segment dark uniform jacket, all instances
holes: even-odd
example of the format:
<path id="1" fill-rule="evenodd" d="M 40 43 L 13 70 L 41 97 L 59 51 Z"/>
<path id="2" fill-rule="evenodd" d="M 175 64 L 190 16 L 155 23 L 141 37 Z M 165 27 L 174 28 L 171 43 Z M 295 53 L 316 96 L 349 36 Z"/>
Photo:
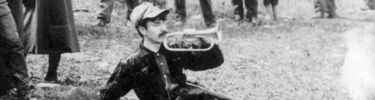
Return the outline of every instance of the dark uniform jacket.
<path id="1" fill-rule="evenodd" d="M 172 52 L 167 50 L 162 46 L 157 53 L 152 52 L 146 48 L 141 45 L 139 50 L 135 53 L 126 59 L 121 60 L 114 72 L 110 78 L 107 83 L 107 87 L 101 91 L 104 100 L 114 100 L 118 99 L 128 93 L 133 88 L 140 100 L 168 100 L 167 92 L 165 88 L 165 84 L 163 83 L 163 79 L 158 67 L 163 65 L 162 57 L 160 56 L 165 56 L 165 58 L 169 67 L 170 75 L 172 83 L 178 84 L 178 87 L 183 87 L 186 83 L 186 77 L 184 73 L 183 74 L 183 69 L 187 69 L 195 71 L 201 71 L 217 67 L 221 65 L 224 62 L 222 53 L 216 44 L 211 50 L 202 52 Z M 176 98 L 176 96 L 172 96 L 172 98 Z"/>
<path id="2" fill-rule="evenodd" d="M 14 18 L 15 22 L 17 26 L 17 31 L 19 35 L 20 38 L 24 37 L 23 36 L 23 0 L 6 0 L 8 1 L 8 5 L 11 10 L 11 12 Z"/>

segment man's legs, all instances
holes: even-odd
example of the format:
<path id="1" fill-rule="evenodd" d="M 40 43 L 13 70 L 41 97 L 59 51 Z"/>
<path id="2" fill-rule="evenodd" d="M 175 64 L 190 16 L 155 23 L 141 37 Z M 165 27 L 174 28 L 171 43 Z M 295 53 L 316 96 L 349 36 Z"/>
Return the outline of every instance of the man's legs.
<path id="1" fill-rule="evenodd" d="M 325 13 L 322 8 L 324 5 L 323 5 L 321 0 L 314 0 L 314 3 L 315 13 L 318 14 L 313 17 L 314 19 L 323 18 L 325 17 Z"/>
<path id="2" fill-rule="evenodd" d="M 264 3 L 263 1 L 265 8 L 266 6 L 266 9 L 269 17 L 269 14 L 270 16 L 272 12 L 272 19 L 277 20 L 277 16 L 276 7 L 278 3 L 278 0 L 264 0 Z"/>
<path id="3" fill-rule="evenodd" d="M 243 15 L 244 17 L 244 13 L 243 0 L 232 0 L 232 3 L 235 7 L 234 12 L 236 21 L 237 20 L 239 20 L 244 18 Z"/>
<path id="4" fill-rule="evenodd" d="M 101 4 L 100 5 L 101 11 L 98 16 L 98 18 L 97 16 L 98 22 L 94 25 L 100 26 L 104 26 L 108 23 L 110 22 L 111 15 L 113 10 L 114 4 L 114 0 L 100 0 Z"/>
<path id="5" fill-rule="evenodd" d="M 186 18 L 187 14 L 186 13 L 186 9 L 185 0 L 175 0 L 174 4 L 175 6 L 175 10 L 176 8 L 175 12 L 177 16 L 175 17 L 181 20 L 179 21 L 183 21 L 181 22 L 184 23 L 186 22 Z"/>
<path id="6" fill-rule="evenodd" d="M 246 16 L 250 22 L 253 22 L 257 20 L 257 15 L 258 11 L 257 6 L 258 8 L 258 1 L 256 0 L 244 0 L 245 6 L 247 10 L 246 15 Z"/>
<path id="7" fill-rule="evenodd" d="M 20 37 L 18 35 L 16 25 L 14 21 L 13 17 L 11 14 L 7 14 L 0 17 L 0 54 L 3 61 L 0 62 L 2 66 L 0 66 L 1 70 L 2 70 L 0 74 L 2 84 L 7 83 L 4 85 L 0 85 L 0 89 L 4 89 L 17 88 L 18 90 L 17 92 L 23 91 L 29 85 L 28 82 L 29 82 L 24 53 L 24 48 L 21 41 Z M 24 94 L 18 94 L 20 99 L 24 98 Z M 7 8 L 6 4 L 0 4 L 0 6 L 6 6 L 6 9 Z M 2 88 L 6 85 L 11 86 L 9 87 Z M 3 91 L 5 90 L 0 90 Z"/>
<path id="8" fill-rule="evenodd" d="M 319 15 L 316 17 L 313 18 L 322 18 L 326 17 L 325 15 L 326 12 L 328 15 L 327 17 L 329 18 L 333 18 L 337 17 L 336 10 L 335 0 L 316 0 L 315 5 L 316 11 Z"/>
<path id="9" fill-rule="evenodd" d="M 211 0 L 199 0 L 200 2 L 201 9 L 203 14 L 203 17 L 205 21 L 207 27 L 213 27 L 216 21 L 215 17 L 213 13 L 213 11 L 211 5 Z"/>

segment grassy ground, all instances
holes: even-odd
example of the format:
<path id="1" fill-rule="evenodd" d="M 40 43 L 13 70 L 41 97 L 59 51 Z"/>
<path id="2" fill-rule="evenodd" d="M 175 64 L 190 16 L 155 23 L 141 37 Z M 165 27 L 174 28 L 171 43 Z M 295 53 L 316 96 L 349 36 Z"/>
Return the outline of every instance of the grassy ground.
<path id="1" fill-rule="evenodd" d="M 340 82 L 340 69 L 344 62 L 345 54 L 347 49 L 342 36 L 342 33 L 353 27 L 375 22 L 375 15 L 373 11 L 360 11 L 362 4 L 360 0 L 342 0 L 338 1 L 338 14 L 343 18 L 335 19 L 322 19 L 314 20 L 310 18 L 314 13 L 312 4 L 312 0 L 296 0 L 280 1 L 279 10 L 280 20 L 268 23 L 264 25 L 254 27 L 250 23 L 244 22 L 237 22 L 232 20 L 233 8 L 229 0 L 212 0 L 214 5 L 214 9 L 218 19 L 223 20 L 224 26 L 223 30 L 224 38 L 220 45 L 225 57 L 225 62 L 221 67 L 207 71 L 197 72 L 186 71 L 188 76 L 199 81 L 203 85 L 215 91 L 245 100 L 350 100 L 347 91 Z M 132 26 L 127 24 L 125 20 L 125 7 L 118 3 L 114 12 L 111 24 L 103 28 L 90 26 L 95 22 L 96 15 L 99 10 L 99 0 L 74 0 L 74 9 L 86 9 L 90 12 L 76 12 L 75 16 L 81 50 L 81 53 L 64 54 L 62 58 L 58 72 L 58 76 L 64 83 L 62 86 L 53 88 L 38 88 L 35 92 L 35 97 L 40 99 L 85 100 L 97 99 L 98 87 L 104 84 L 120 59 L 125 58 L 133 52 L 138 46 L 140 40 Z M 48 60 L 46 55 L 30 55 L 27 59 L 30 74 L 35 83 L 40 83 L 45 76 L 48 65 Z M 204 28 L 203 20 L 200 16 L 200 8 L 197 0 L 187 0 L 188 6 L 189 19 L 186 28 Z M 169 29 L 176 31 L 181 30 L 183 27 L 174 25 L 174 20 L 168 21 Z M 130 93 L 123 98 L 123 100 L 137 100 L 135 93 Z M 264 10 L 261 5 L 261 11 L 264 12 Z M 264 18 L 261 13 L 260 18 Z"/>

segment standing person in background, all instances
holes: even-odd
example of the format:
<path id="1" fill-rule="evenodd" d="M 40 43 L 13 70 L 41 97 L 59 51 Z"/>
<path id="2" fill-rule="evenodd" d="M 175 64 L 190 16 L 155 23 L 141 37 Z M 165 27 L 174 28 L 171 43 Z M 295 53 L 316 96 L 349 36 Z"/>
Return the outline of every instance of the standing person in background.
<path id="1" fill-rule="evenodd" d="M 235 18 L 235 20 L 240 20 L 244 19 L 245 16 L 247 18 L 249 22 L 255 22 L 257 19 L 258 3 L 258 1 L 256 0 L 232 0 L 232 4 L 235 6 L 236 6 L 234 10 Z M 246 12 L 245 14 L 245 10 L 246 8 Z"/>
<path id="2" fill-rule="evenodd" d="M 114 8 L 114 4 L 115 0 L 100 0 L 100 6 L 101 10 L 99 14 L 98 13 L 97 22 L 96 21 L 95 26 L 104 26 L 109 23 L 110 23 L 111 15 L 112 13 Z M 135 7 L 141 3 L 139 2 L 153 2 L 155 5 L 159 5 L 161 8 L 165 8 L 166 4 L 166 1 L 164 0 L 142 0 L 144 1 L 136 0 L 124 0 L 127 8 L 126 20 L 129 21 L 130 21 L 130 17 L 129 19 L 130 14 L 134 8 Z"/>
<path id="3" fill-rule="evenodd" d="M 97 26 L 104 26 L 109 23 L 110 23 L 111 15 L 112 14 L 115 0 L 100 0 L 100 6 L 101 10 L 99 14 L 98 13 L 97 22 L 94 24 Z M 139 4 L 139 0 L 125 0 L 126 5 L 127 9 L 126 20 L 130 20 L 129 16 L 133 9 L 133 8 Z"/>
<path id="4" fill-rule="evenodd" d="M 249 19 L 247 20 L 250 22 L 255 23 L 259 23 L 258 16 L 258 0 L 232 0 L 232 4 L 237 7 L 234 8 L 235 20 Z M 272 19 L 277 20 L 277 12 L 276 7 L 278 3 L 278 0 L 263 0 L 263 3 L 269 16 L 270 16 L 272 12 Z M 245 11 L 246 9 L 246 13 Z"/>
<path id="5" fill-rule="evenodd" d="M 265 7 L 267 11 L 268 16 L 271 16 L 272 13 L 272 18 L 273 20 L 277 20 L 277 11 L 276 7 L 278 3 L 278 0 L 264 0 L 264 2 L 263 2 Z"/>
<path id="6" fill-rule="evenodd" d="M 26 4 L 25 29 L 25 36 L 24 41 L 26 49 L 26 52 L 30 53 L 41 54 L 49 54 L 48 60 L 49 64 L 48 71 L 44 80 L 47 82 L 58 82 L 57 73 L 57 69 L 59 65 L 61 54 L 64 53 L 79 52 L 79 46 L 76 32 L 75 27 L 72 5 L 71 0 L 36 0 L 33 2 L 29 2 Z"/>
<path id="7" fill-rule="evenodd" d="M 151 2 L 155 5 L 159 7 L 164 9 L 165 7 L 166 9 L 166 0 L 143 0 L 143 2 Z M 134 8 L 134 7 L 133 6 L 133 8 Z"/>
<path id="8" fill-rule="evenodd" d="M 199 0 L 202 12 L 203 13 L 203 17 L 205 21 L 205 23 L 207 27 L 211 27 L 215 26 L 216 22 L 215 15 L 214 17 L 213 11 L 211 5 L 211 0 Z M 176 8 L 175 13 L 177 14 L 176 18 L 177 18 L 183 23 L 187 22 L 186 21 L 187 14 L 186 11 L 186 4 L 185 0 L 175 0 L 174 5 L 175 3 L 175 10 Z"/>
<path id="9" fill-rule="evenodd" d="M 314 6 L 316 10 L 316 12 L 318 15 L 312 18 L 334 18 L 338 17 L 336 13 L 336 9 L 337 9 L 336 7 L 335 0 L 315 0 L 314 2 Z"/>
<path id="10" fill-rule="evenodd" d="M 0 98 L 1 100 L 6 99 L 4 100 L 15 99 L 13 98 L 3 98 L 2 96 L 10 93 L 14 93 L 15 91 L 18 100 L 24 100 L 28 99 L 29 81 L 27 69 L 24 54 L 24 47 L 18 33 L 17 27 L 8 4 L 7 0 L 0 0 Z M 17 2 L 16 1 L 12 0 L 15 2 L 9 2 L 10 5 L 18 5 L 13 3 Z M 22 5 L 21 1 L 17 3 L 19 3 Z"/>

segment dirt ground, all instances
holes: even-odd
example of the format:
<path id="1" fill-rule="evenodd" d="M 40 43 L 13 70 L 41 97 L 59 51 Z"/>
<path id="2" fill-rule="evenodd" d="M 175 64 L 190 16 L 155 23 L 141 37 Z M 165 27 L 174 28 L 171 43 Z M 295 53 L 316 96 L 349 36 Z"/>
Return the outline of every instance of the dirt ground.
<path id="1" fill-rule="evenodd" d="M 278 12 L 280 17 L 279 21 L 270 21 L 264 20 L 265 24 L 258 26 L 254 26 L 247 22 L 238 22 L 233 20 L 233 7 L 229 0 L 212 0 L 216 17 L 223 21 L 223 40 L 219 44 L 224 54 L 225 60 L 224 64 L 220 67 L 215 69 L 199 72 L 186 71 L 187 76 L 198 81 L 201 84 L 213 90 L 242 100 L 350 100 L 348 92 L 344 87 L 340 80 L 340 69 L 344 63 L 344 60 L 347 49 L 343 36 L 343 32 L 355 27 L 375 22 L 375 11 L 363 11 L 359 9 L 364 7 L 362 0 L 337 0 L 338 8 L 337 12 L 341 18 L 333 19 L 311 19 L 314 15 L 313 0 L 280 0 L 279 8 Z M 37 99 L 70 100 L 93 100 L 98 99 L 98 88 L 103 85 L 113 71 L 116 65 L 121 58 L 125 58 L 135 51 L 139 44 L 140 40 L 133 26 L 125 20 L 126 7 L 117 2 L 115 8 L 113 15 L 112 22 L 103 28 L 92 26 L 96 19 L 96 15 L 99 10 L 99 0 L 73 0 L 75 12 L 75 16 L 78 33 L 81 52 L 63 55 L 58 72 L 59 79 L 63 81 L 63 85 L 52 88 L 37 88 L 34 92 L 33 97 Z M 168 22 L 168 28 L 173 31 L 179 31 L 183 28 L 196 28 L 200 29 L 205 28 L 201 15 L 198 0 L 186 0 L 188 3 L 188 13 L 189 18 L 186 26 L 175 25 L 172 13 Z M 29 55 L 27 61 L 29 72 L 32 79 L 35 84 L 42 82 L 48 66 L 48 60 L 46 55 Z M 121 99 L 123 100 L 138 100 L 134 93 L 131 92 Z M 264 19 L 264 9 L 261 5 L 260 9 L 261 13 L 259 18 Z"/>

